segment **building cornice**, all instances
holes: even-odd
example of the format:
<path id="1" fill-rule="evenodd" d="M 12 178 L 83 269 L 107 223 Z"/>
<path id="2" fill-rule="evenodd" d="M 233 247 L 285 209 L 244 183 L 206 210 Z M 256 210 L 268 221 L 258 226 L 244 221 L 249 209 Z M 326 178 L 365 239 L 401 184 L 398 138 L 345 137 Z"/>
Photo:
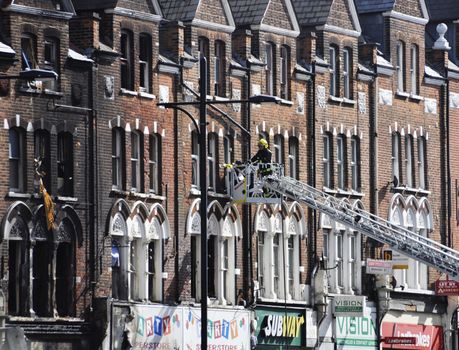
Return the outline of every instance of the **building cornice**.
<path id="1" fill-rule="evenodd" d="M 153 14 L 136 11 L 120 7 L 117 7 L 113 9 L 107 9 L 106 8 L 105 13 L 118 15 L 135 19 L 137 19 L 150 22 L 159 23 L 162 19 L 163 18 L 159 15 Z"/>

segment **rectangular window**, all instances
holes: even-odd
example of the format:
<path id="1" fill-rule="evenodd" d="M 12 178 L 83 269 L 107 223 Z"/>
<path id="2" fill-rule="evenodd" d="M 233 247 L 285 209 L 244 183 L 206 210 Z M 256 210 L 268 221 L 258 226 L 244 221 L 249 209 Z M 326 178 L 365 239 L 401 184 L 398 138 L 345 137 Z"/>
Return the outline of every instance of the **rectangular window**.
<path id="1" fill-rule="evenodd" d="M 329 242 L 330 230 L 328 229 L 323 229 L 323 256 L 324 266 L 327 267 L 328 267 L 329 257 L 330 257 L 329 253 L 330 251 L 329 246 Z"/>
<path id="2" fill-rule="evenodd" d="M 156 246 L 155 240 L 151 240 L 148 244 L 148 259 L 147 266 L 148 292 L 148 296 L 150 301 L 155 301 L 155 283 L 156 277 L 155 256 L 155 244 Z"/>
<path id="3" fill-rule="evenodd" d="M 288 82 L 289 78 L 289 52 L 287 47 L 283 46 L 282 48 L 281 46 L 280 59 L 280 69 L 281 69 L 280 73 L 281 83 L 280 81 L 281 87 L 281 98 L 285 99 L 289 99 L 289 86 Z"/>
<path id="4" fill-rule="evenodd" d="M 46 189 L 48 193 L 52 193 L 51 182 L 51 161 L 50 140 L 50 136 L 49 132 L 43 129 L 36 130 L 34 135 L 35 143 L 35 147 L 34 158 L 39 160 L 41 164 L 40 165 L 38 170 L 42 176 L 43 182 Z"/>
<path id="5" fill-rule="evenodd" d="M 119 189 L 124 189 L 124 153 L 124 130 L 120 128 L 113 128 L 112 131 L 112 184 L 114 188 Z"/>
<path id="6" fill-rule="evenodd" d="M 265 288 L 264 273 L 264 246 L 265 232 L 259 230 L 258 235 L 258 262 L 257 260 L 258 266 L 258 276 L 259 286 L 261 294 L 258 296 L 263 296 L 265 292 Z"/>
<path id="7" fill-rule="evenodd" d="M 26 145 L 25 130 L 17 127 L 9 128 L 9 180 L 10 190 L 14 192 L 19 192 L 24 193 L 26 189 Z"/>
<path id="8" fill-rule="evenodd" d="M 342 232 L 336 232 L 335 235 L 336 245 L 335 247 L 336 251 L 335 262 L 337 267 L 336 270 L 336 285 L 339 289 L 344 287 L 343 282 L 343 273 L 344 275 L 343 266 L 343 236 Z"/>
<path id="9" fill-rule="evenodd" d="M 426 141 L 425 137 L 418 137 L 418 161 L 419 183 L 419 187 L 423 189 L 427 189 L 426 174 L 427 167 L 426 146 Z"/>
<path id="10" fill-rule="evenodd" d="M 55 72 L 59 75 L 59 46 L 57 38 L 45 37 L 44 46 L 44 68 Z M 57 90 L 57 80 L 50 80 L 43 83 L 43 88 L 51 90 Z"/>
<path id="11" fill-rule="evenodd" d="M 413 139 L 411 135 L 406 135 L 405 138 L 405 158 L 406 174 L 407 186 L 413 188 L 415 184 L 414 183 L 414 173 L 413 168 L 414 164 L 413 159 L 414 152 L 413 151 Z"/>
<path id="12" fill-rule="evenodd" d="M 329 56 L 330 64 L 329 68 L 330 76 L 330 87 L 329 92 L 331 96 L 337 96 L 339 95 L 338 84 L 339 79 L 338 78 L 338 64 L 337 60 L 338 56 L 337 54 L 337 50 L 335 47 L 331 46 L 329 49 Z"/>
<path id="13" fill-rule="evenodd" d="M 217 289 L 216 276 L 215 272 L 217 267 L 216 264 L 217 264 L 216 257 L 217 257 L 216 252 L 216 243 L 217 239 L 216 236 L 211 234 L 208 239 L 208 271 L 207 269 L 208 275 L 208 296 L 216 299 L 217 293 Z"/>
<path id="14" fill-rule="evenodd" d="M 221 41 L 215 41 L 215 54 L 214 61 L 215 59 L 214 73 L 215 75 L 214 80 L 214 87 L 215 95 L 220 96 L 225 96 L 225 44 Z"/>
<path id="15" fill-rule="evenodd" d="M 279 297 L 280 295 L 280 258 L 279 254 L 280 250 L 280 238 L 281 234 L 277 232 L 274 236 L 273 239 L 273 254 L 272 258 L 273 266 L 273 290 L 276 296 Z"/>
<path id="16" fill-rule="evenodd" d="M 192 186 L 196 188 L 200 188 L 199 179 L 199 144 L 198 133 L 194 130 L 191 135 L 192 147 L 191 153 L 192 167 Z"/>
<path id="17" fill-rule="evenodd" d="M 36 51 L 36 40 L 34 36 L 28 33 L 24 33 L 21 38 L 21 52 L 22 50 L 21 56 L 22 60 L 21 61 L 22 65 L 21 69 L 24 70 L 37 68 L 38 64 Z"/>
<path id="18" fill-rule="evenodd" d="M 299 159 L 298 138 L 294 137 L 290 137 L 289 140 L 289 176 L 295 179 L 299 179 L 299 168 L 298 166 L 299 162 L 298 157 Z"/>
<path id="19" fill-rule="evenodd" d="M 207 38 L 203 37 L 199 37 L 198 40 L 199 58 L 204 57 L 206 58 L 207 66 L 207 91 L 209 91 L 210 87 L 210 66 L 209 57 L 210 53 L 209 48 L 209 41 Z M 199 73 L 200 71 L 200 66 L 199 68 Z"/>
<path id="20" fill-rule="evenodd" d="M 161 137 L 157 134 L 150 135 L 149 160 L 150 187 L 150 192 L 160 194 L 161 173 L 160 169 L 161 169 L 160 159 L 161 155 L 161 141 L 160 143 Z"/>
<path id="21" fill-rule="evenodd" d="M 405 63 L 404 52 L 404 45 L 400 40 L 397 44 L 396 51 L 396 70 L 397 86 L 397 90 L 402 92 L 405 91 L 405 81 L 404 77 L 405 67 L 404 61 Z"/>
<path id="22" fill-rule="evenodd" d="M 133 53 L 134 49 L 133 46 L 132 33 L 126 30 L 122 30 L 121 33 L 121 43 L 120 41 L 121 49 L 120 63 L 121 67 L 121 88 L 130 90 L 134 90 L 134 83 L 133 60 Z"/>
<path id="23" fill-rule="evenodd" d="M 362 190 L 360 188 L 360 144 L 359 140 L 355 137 L 351 137 L 351 164 L 352 190 L 360 192 L 358 191 Z"/>
<path id="24" fill-rule="evenodd" d="M 274 95 L 274 84 L 275 80 L 274 61 L 274 49 L 272 44 L 268 43 L 265 47 L 265 51 L 266 67 L 265 66 L 266 74 L 266 94 L 270 95 Z"/>
<path id="25" fill-rule="evenodd" d="M 351 67 L 351 62 L 352 58 L 350 49 L 346 47 L 343 51 L 343 81 L 344 97 L 350 99 L 351 99 Z"/>
<path id="26" fill-rule="evenodd" d="M 283 149 L 283 139 L 282 135 L 278 134 L 277 133 L 274 137 L 274 162 L 279 164 L 283 164 L 284 163 L 283 154 L 284 154 Z"/>
<path id="27" fill-rule="evenodd" d="M 223 238 L 223 242 L 222 243 L 223 247 L 222 260 L 222 282 L 223 288 L 222 293 L 224 298 L 227 299 L 227 294 L 226 296 L 228 286 L 228 282 L 229 260 L 229 241 L 227 238 Z"/>
<path id="28" fill-rule="evenodd" d="M 136 260 L 136 255 L 141 252 L 136 252 L 136 240 L 134 240 L 129 243 L 130 251 L 129 267 L 128 271 L 129 285 L 130 286 L 129 291 L 129 299 L 132 300 L 136 300 L 137 298 L 137 287 L 136 289 L 137 281 Z"/>
<path id="29" fill-rule="evenodd" d="M 352 290 L 356 290 L 357 288 L 357 283 L 356 264 L 356 249 L 357 251 L 356 244 L 356 238 L 355 233 L 352 233 L 349 237 L 349 270 L 350 286 Z"/>
<path id="30" fill-rule="evenodd" d="M 332 188 L 332 162 L 331 158 L 332 150 L 332 138 L 330 134 L 324 134 L 323 137 L 323 186 L 325 187 Z"/>
<path id="31" fill-rule="evenodd" d="M 337 143 L 337 156 L 338 188 L 341 189 L 345 189 L 346 183 L 346 177 L 345 179 L 346 171 L 346 161 L 345 157 L 346 153 L 345 146 L 345 139 L 344 135 L 341 134 L 336 137 Z"/>
<path id="32" fill-rule="evenodd" d="M 397 187 L 401 179 L 400 176 L 400 166 L 399 168 L 400 160 L 400 134 L 396 133 L 392 133 L 392 158 L 391 156 L 392 163 L 392 172 L 394 184 L 395 187 Z"/>
<path id="33" fill-rule="evenodd" d="M 150 93 L 151 91 L 151 76 L 152 54 L 152 41 L 151 37 L 147 34 L 141 34 L 139 37 L 139 59 L 140 91 Z"/>
<path id="34" fill-rule="evenodd" d="M 142 190 L 142 182 L 143 176 L 142 165 L 143 155 L 142 157 L 143 151 L 143 143 L 141 133 L 133 131 L 131 134 L 131 188 L 136 191 L 141 192 Z"/>
<path id="35" fill-rule="evenodd" d="M 217 145 L 218 139 L 216 133 L 210 133 L 208 136 L 208 187 L 216 192 L 217 180 L 217 166 L 218 162 L 217 157 L 218 153 L 217 152 Z"/>
<path id="36" fill-rule="evenodd" d="M 294 286 L 294 237 L 295 236 L 291 235 L 288 239 L 288 248 L 287 246 L 288 254 L 288 262 L 289 264 L 288 269 L 288 281 L 289 293 L 293 296 L 295 291 Z"/>
<path id="37" fill-rule="evenodd" d="M 418 48 L 416 45 L 412 45 L 411 48 L 411 64 L 410 71 L 411 89 L 411 93 L 415 95 L 419 95 L 418 84 Z"/>
<path id="38" fill-rule="evenodd" d="M 224 149 L 223 151 L 224 163 L 227 164 L 232 164 L 233 162 L 233 153 L 232 138 L 229 136 L 224 136 L 223 141 L 223 145 Z M 230 184 L 229 185 L 230 177 L 230 169 L 225 168 L 225 187 L 228 192 L 229 188 Z"/>
<path id="39" fill-rule="evenodd" d="M 58 169 L 57 174 L 57 186 L 58 194 L 62 196 L 66 196 L 73 197 L 73 135 L 68 132 L 62 132 L 58 134 L 58 154 L 57 165 Z"/>

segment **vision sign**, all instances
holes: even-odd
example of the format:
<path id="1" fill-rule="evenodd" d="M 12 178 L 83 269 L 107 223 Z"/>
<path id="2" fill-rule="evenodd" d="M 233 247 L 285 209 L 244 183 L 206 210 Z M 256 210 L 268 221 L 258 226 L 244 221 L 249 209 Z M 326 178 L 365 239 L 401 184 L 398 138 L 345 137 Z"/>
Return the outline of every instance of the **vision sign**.
<path id="1" fill-rule="evenodd" d="M 366 315 L 361 317 L 336 317 L 335 322 L 336 345 L 338 350 L 345 350 L 349 349 L 356 350 L 374 350 L 378 349 L 378 345 L 375 325 L 376 321 L 376 312 L 371 313 L 372 309 L 367 307 L 366 310 Z"/>
<path id="2" fill-rule="evenodd" d="M 335 296 L 333 303 L 333 313 L 336 317 L 341 316 L 353 316 L 358 317 L 363 315 L 365 307 L 365 300 L 366 300 L 364 296 Z"/>

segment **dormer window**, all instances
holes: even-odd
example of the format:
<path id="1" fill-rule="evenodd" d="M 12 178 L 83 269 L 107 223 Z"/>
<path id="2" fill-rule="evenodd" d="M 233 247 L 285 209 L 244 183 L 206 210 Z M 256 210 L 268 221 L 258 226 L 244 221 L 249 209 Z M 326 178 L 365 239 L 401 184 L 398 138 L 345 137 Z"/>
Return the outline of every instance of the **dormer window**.
<path id="1" fill-rule="evenodd" d="M 397 91 L 404 92 L 405 90 L 405 78 L 404 80 L 405 69 L 404 44 L 401 40 L 397 42 L 396 51 L 396 69 L 397 87 Z"/>
<path id="2" fill-rule="evenodd" d="M 129 90 L 134 90 L 134 83 L 133 60 L 133 47 L 132 32 L 125 30 L 121 30 L 121 43 L 120 41 L 121 52 L 120 62 L 121 68 L 121 88 Z"/>
<path id="3" fill-rule="evenodd" d="M 329 67 L 330 77 L 330 85 L 329 90 L 330 96 L 338 96 L 339 94 L 339 87 L 338 66 L 338 51 L 337 47 L 333 46 L 330 46 L 329 51 L 329 59 L 330 63 Z"/>
<path id="4" fill-rule="evenodd" d="M 266 74 L 266 94 L 270 95 L 274 95 L 275 70 L 274 67 L 274 48 L 273 44 L 269 43 L 267 43 L 265 47 L 265 60 L 266 64 L 265 68 Z"/>

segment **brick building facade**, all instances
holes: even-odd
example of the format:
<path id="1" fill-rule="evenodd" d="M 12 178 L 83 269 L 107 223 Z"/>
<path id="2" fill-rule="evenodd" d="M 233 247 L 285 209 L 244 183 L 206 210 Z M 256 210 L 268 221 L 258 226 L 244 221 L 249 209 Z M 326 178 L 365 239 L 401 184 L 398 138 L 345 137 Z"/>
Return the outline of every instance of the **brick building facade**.
<path id="1" fill-rule="evenodd" d="M 339 200 L 343 207 L 365 210 L 423 236 L 457 249 L 455 119 L 459 71 L 456 50 L 456 17 L 431 1 L 393 1 L 347 0 L 319 1 L 273 0 L 254 3 L 241 0 L 172 1 L 168 0 L 40 1 L 0 1 L 0 73 L 15 79 L 0 79 L 0 116 L 5 120 L 0 139 L 10 146 L 0 153 L 8 164 L 1 172 L 0 189 L 6 198 L 0 205 L 2 220 L 2 288 L 7 329 L 19 328 L 34 346 L 80 349 L 120 349 L 150 346 L 199 347 L 201 291 L 200 140 L 207 141 L 207 197 L 209 344 L 248 348 L 255 337 L 260 349 L 272 347 L 346 349 L 352 339 L 343 325 L 347 318 L 334 315 L 333 304 L 342 297 L 366 301 L 366 313 L 358 319 L 372 325 L 368 345 L 375 347 L 388 330 L 408 328 L 414 332 L 421 323 L 432 327 L 433 348 L 455 348 L 458 339 L 454 329 L 457 299 L 435 295 L 435 280 L 446 278 L 436 270 L 411 259 L 402 259 L 409 269 L 394 270 L 394 276 L 365 274 L 365 259 L 382 259 L 389 248 L 287 197 L 251 205 L 234 203 L 228 190 L 229 170 L 221 164 L 250 161 L 261 138 L 268 140 L 274 163 L 283 163 L 285 175 L 314 187 Z M 189 105 L 182 110 L 157 106 L 163 102 L 198 102 L 200 57 L 207 59 L 207 134 L 198 135 L 199 108 Z M 58 73 L 57 81 L 23 80 L 22 72 L 39 69 Z M 260 94 L 277 97 L 278 104 L 227 103 Z M 40 180 L 54 201 L 54 225 L 48 225 Z M 297 325 L 283 333 L 272 330 L 284 321 Z M 447 23 L 446 44 L 441 38 L 440 22 Z"/>

